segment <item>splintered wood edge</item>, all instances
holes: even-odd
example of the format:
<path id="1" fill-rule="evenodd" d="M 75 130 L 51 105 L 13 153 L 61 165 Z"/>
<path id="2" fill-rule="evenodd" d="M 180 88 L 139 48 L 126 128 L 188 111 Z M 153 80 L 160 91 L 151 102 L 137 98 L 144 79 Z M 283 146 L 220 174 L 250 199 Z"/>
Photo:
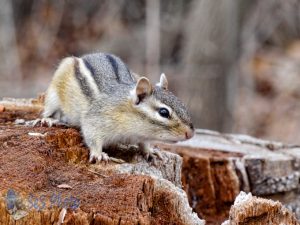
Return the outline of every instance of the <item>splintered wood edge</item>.
<path id="1" fill-rule="evenodd" d="M 283 224 L 290 225 L 298 225 L 300 224 L 297 220 L 294 214 L 281 204 L 280 202 L 261 198 L 253 196 L 251 193 L 246 194 L 245 192 L 241 192 L 236 198 L 234 204 L 230 209 L 229 220 L 225 221 L 222 225 L 233 224 L 231 225 L 240 224 L 246 224 L 247 222 L 252 220 L 258 222 L 256 223 L 261 223 L 270 224 L 271 221 L 275 225 Z"/>
<path id="2" fill-rule="evenodd" d="M 3 106 L 8 109 L 13 108 L 21 108 L 19 109 L 26 108 L 37 108 L 42 109 L 44 106 L 44 102 L 45 96 L 44 94 L 40 94 L 37 98 L 11 98 L 5 97 L 1 99 L 0 100 L 0 105 Z"/>

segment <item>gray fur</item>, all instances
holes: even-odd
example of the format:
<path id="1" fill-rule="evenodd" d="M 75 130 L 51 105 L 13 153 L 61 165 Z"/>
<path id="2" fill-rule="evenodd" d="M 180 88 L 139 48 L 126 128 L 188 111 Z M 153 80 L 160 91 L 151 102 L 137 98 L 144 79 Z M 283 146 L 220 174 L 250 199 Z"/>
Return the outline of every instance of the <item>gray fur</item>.
<path id="1" fill-rule="evenodd" d="M 153 150 L 149 147 L 148 142 L 156 140 L 165 141 L 175 141 L 186 140 L 188 134 L 193 134 L 191 119 L 187 110 L 181 101 L 170 92 L 159 87 L 154 87 L 150 95 L 147 91 L 144 96 L 138 104 L 136 99 L 140 97 L 141 92 L 137 97 L 134 88 L 135 88 L 139 77 L 129 71 L 125 63 L 119 58 L 113 55 L 102 53 L 87 54 L 80 58 L 91 75 L 87 74 L 80 70 L 79 62 L 78 58 L 72 57 L 63 60 L 55 74 L 52 84 L 47 91 L 45 116 L 51 116 L 55 110 L 61 110 L 64 115 L 71 124 L 80 126 L 82 132 L 86 143 L 90 150 L 90 160 L 94 159 L 99 160 L 108 160 L 108 155 L 102 151 L 102 147 L 110 144 L 114 144 L 122 142 L 129 143 L 139 143 L 145 151 L 152 154 Z M 176 114 L 181 121 L 162 118 L 158 117 L 156 109 L 158 100 L 169 106 Z M 60 101 L 61 96 L 55 85 L 69 73 L 74 68 L 74 79 L 70 79 L 70 83 L 64 83 L 68 102 Z M 147 82 L 147 90 L 150 90 Z M 77 82 L 79 85 L 80 90 L 79 92 Z"/>
<path id="2" fill-rule="evenodd" d="M 121 82 L 121 78 L 119 72 L 119 67 L 117 62 L 113 56 L 109 54 L 107 54 L 106 57 L 109 62 L 110 62 L 111 66 L 114 71 L 116 78 L 119 83 Z"/>
<path id="3" fill-rule="evenodd" d="M 91 54 L 85 55 L 82 58 L 87 67 L 91 72 L 100 91 L 112 96 L 117 96 L 118 99 L 123 98 L 133 88 L 136 83 L 126 64 L 118 57 L 114 55 L 110 54 L 100 53 Z M 192 123 L 191 118 L 184 104 L 171 92 L 162 88 L 155 86 L 153 90 L 152 95 L 163 103 L 167 105 L 175 111 L 175 112 L 182 121 L 184 123 L 192 128 Z"/>
<path id="4" fill-rule="evenodd" d="M 109 94 L 115 93 L 121 91 L 126 91 L 133 87 L 135 83 L 133 77 L 127 67 L 125 63 L 118 57 L 110 54 L 100 53 L 95 53 L 93 54 L 84 55 L 82 58 L 86 66 L 91 72 L 100 92 L 104 93 Z M 111 62 L 116 62 L 114 63 Z"/>
<path id="5" fill-rule="evenodd" d="M 75 76 L 78 83 L 82 91 L 82 92 L 90 102 L 94 99 L 94 95 L 93 92 L 89 86 L 86 79 L 85 78 L 81 73 L 79 66 L 79 64 L 78 59 L 74 58 L 75 60 Z"/>
<path id="6" fill-rule="evenodd" d="M 172 109 L 173 109 L 182 122 L 189 126 L 193 129 L 193 127 L 190 115 L 185 106 L 173 93 L 160 87 L 156 86 L 155 87 L 152 94 L 154 95 L 154 97 L 161 101 L 163 103 L 167 105 Z"/>

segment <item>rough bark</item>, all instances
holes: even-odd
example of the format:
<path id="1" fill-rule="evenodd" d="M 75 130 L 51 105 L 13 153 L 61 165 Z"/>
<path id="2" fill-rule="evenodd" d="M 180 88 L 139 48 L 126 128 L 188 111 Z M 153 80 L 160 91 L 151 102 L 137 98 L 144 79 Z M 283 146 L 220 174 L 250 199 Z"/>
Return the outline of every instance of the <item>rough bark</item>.
<path id="1" fill-rule="evenodd" d="M 183 167 L 182 176 L 183 186 L 188 195 L 190 204 L 198 215 L 205 219 L 208 224 L 219 224 L 229 216 L 230 207 L 233 203 L 235 198 L 240 191 L 251 192 L 256 195 L 275 200 L 278 200 L 295 213 L 298 219 L 300 218 L 300 196 L 299 192 L 300 188 L 299 176 L 300 154 L 300 150 L 299 146 L 290 144 L 285 144 L 278 142 L 261 140 L 249 136 L 243 135 L 222 134 L 217 132 L 205 130 L 197 130 L 196 136 L 189 141 L 173 145 L 160 145 L 160 147 L 166 150 L 177 153 L 183 157 Z"/>
<path id="2" fill-rule="evenodd" d="M 54 193 L 60 193 L 64 198 L 72 196 L 80 199 L 80 207 L 75 210 L 67 209 L 64 219 L 64 223 L 69 224 L 139 224 L 204 224 L 196 216 L 188 205 L 188 201 L 194 211 L 209 224 L 220 224 L 228 218 L 231 205 L 240 191 L 251 192 L 256 195 L 279 201 L 300 218 L 299 172 L 300 164 L 300 146 L 271 141 L 266 141 L 243 135 L 222 134 L 217 132 L 204 130 L 197 130 L 195 137 L 189 141 L 171 145 L 159 143 L 155 145 L 170 152 L 163 152 L 168 161 L 146 162 L 135 151 L 108 149 L 110 155 L 124 159 L 127 163 L 122 164 L 110 163 L 106 165 L 102 164 L 87 164 L 88 152 L 82 142 L 82 138 L 78 130 L 61 126 L 51 128 L 43 127 L 33 128 L 22 125 L 16 125 L 15 121 L 20 124 L 24 122 L 20 118 L 27 120 L 37 118 L 42 108 L 39 99 L 32 102 L 25 100 L 16 102 L 12 104 L 12 100 L 0 102 L 0 147 L 0 186 L 1 194 L 0 219 L 8 223 L 16 224 L 12 218 L 23 218 L 18 220 L 19 224 L 27 224 L 53 224 L 57 222 L 59 217 L 63 218 L 64 210 L 60 207 L 53 207 L 47 210 L 28 210 L 20 200 L 15 210 L 10 212 L 6 210 L 7 190 L 12 189 L 24 200 L 31 193 L 39 197 L 46 194 L 48 200 Z M 285 215 L 280 207 L 277 216 Z M 249 206 L 249 213 L 256 209 Z M 182 191 L 180 179 L 184 185 Z M 182 176 L 179 174 L 182 166 Z"/>
<path id="3" fill-rule="evenodd" d="M 280 224 L 289 225 L 299 225 L 300 223 L 296 220 L 295 216 L 280 203 L 265 199 L 261 198 L 253 197 L 251 193 L 247 194 L 242 191 L 237 197 L 235 201 L 233 206 L 231 207 L 230 212 L 229 220 L 223 223 L 222 225 L 255 225 L 259 224 L 270 225 L 282 225 Z"/>
<path id="4" fill-rule="evenodd" d="M 77 129 L 60 126 L 56 127 L 31 127 L 23 125 L 24 120 L 37 118 L 43 108 L 39 101 L 20 100 L 16 101 L 9 100 L 0 102 L 2 109 L 0 113 L 0 180 L 0 224 L 62 224 L 112 224 L 204 224 L 190 208 L 186 194 L 181 188 L 181 177 L 180 173 L 182 161 L 180 157 L 172 153 L 162 152 L 167 162 L 148 162 L 131 151 L 118 152 L 112 150 L 111 154 L 117 154 L 128 163 L 119 164 L 111 162 L 107 164 L 88 164 L 88 151 L 82 142 L 81 135 Z"/>

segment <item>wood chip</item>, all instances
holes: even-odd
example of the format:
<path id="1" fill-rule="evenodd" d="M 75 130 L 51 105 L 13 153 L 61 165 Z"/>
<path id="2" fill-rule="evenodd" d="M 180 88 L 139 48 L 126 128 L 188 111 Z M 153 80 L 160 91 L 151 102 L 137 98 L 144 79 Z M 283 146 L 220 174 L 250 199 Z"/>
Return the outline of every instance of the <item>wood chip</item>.
<path id="1" fill-rule="evenodd" d="M 5 107 L 2 105 L 0 105 L 0 112 L 4 112 L 5 111 Z"/>
<path id="2" fill-rule="evenodd" d="M 65 208 L 63 208 L 60 213 L 59 215 L 59 219 L 57 223 L 57 225 L 59 225 L 63 224 L 64 219 L 67 211 Z"/>
<path id="3" fill-rule="evenodd" d="M 22 218 L 27 216 L 28 214 L 28 212 L 23 210 L 18 210 L 11 216 L 15 219 L 13 220 L 18 220 L 22 219 Z"/>
<path id="4" fill-rule="evenodd" d="M 125 161 L 124 160 L 112 157 L 110 157 L 110 161 L 121 164 L 125 163 Z"/>
<path id="5" fill-rule="evenodd" d="M 45 137 L 46 133 L 45 134 L 39 133 L 29 132 L 28 135 L 32 136 L 41 137 Z"/>
<path id="6" fill-rule="evenodd" d="M 14 123 L 17 125 L 21 125 L 25 124 L 25 120 L 23 119 L 16 119 Z"/>
<path id="7" fill-rule="evenodd" d="M 88 169 L 88 171 L 102 177 L 106 178 L 109 176 L 101 174 L 98 172 L 91 170 Z"/>
<path id="8" fill-rule="evenodd" d="M 58 188 L 65 189 L 72 189 L 72 187 L 70 185 L 66 184 L 61 184 L 57 186 Z"/>

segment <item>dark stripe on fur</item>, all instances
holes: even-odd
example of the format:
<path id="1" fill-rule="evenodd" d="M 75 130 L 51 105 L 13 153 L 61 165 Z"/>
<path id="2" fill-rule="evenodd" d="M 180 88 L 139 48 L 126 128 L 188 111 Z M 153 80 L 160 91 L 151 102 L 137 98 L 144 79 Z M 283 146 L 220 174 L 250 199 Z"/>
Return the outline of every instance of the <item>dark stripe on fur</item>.
<path id="1" fill-rule="evenodd" d="M 102 88 L 101 77 L 96 75 L 95 69 L 92 66 L 85 58 L 82 58 L 83 61 L 88 70 L 91 72 L 92 77 L 94 80 L 97 86 L 99 91 L 101 92 Z"/>
<path id="2" fill-rule="evenodd" d="M 155 86 L 153 90 L 153 94 L 155 98 L 159 100 L 163 103 L 167 105 L 174 110 L 174 111 L 183 123 L 191 127 L 192 128 L 193 127 L 190 115 L 185 106 L 177 97 L 173 95 L 170 91 L 162 89 L 162 88 Z"/>
<path id="3" fill-rule="evenodd" d="M 130 71 L 126 65 L 125 66 L 127 71 L 130 76 L 131 79 L 134 83 L 135 81 Z"/>
<path id="4" fill-rule="evenodd" d="M 75 58 L 75 76 L 81 89 L 83 93 L 87 98 L 90 101 L 92 101 L 94 95 L 88 84 L 88 83 L 86 79 L 81 72 L 79 67 L 79 63 L 78 59 Z"/>
<path id="5" fill-rule="evenodd" d="M 94 69 L 88 61 L 84 58 L 82 58 L 83 61 L 85 65 L 91 73 L 94 78 L 95 72 L 95 70 Z"/>
<path id="6" fill-rule="evenodd" d="M 150 118 L 144 113 L 140 111 L 137 111 L 138 115 L 140 116 L 142 120 L 146 120 L 150 123 L 163 127 L 165 128 L 163 129 L 169 129 L 169 126 L 165 124 L 164 123 Z"/>
<path id="7" fill-rule="evenodd" d="M 114 57 L 108 54 L 107 53 L 106 57 L 110 63 L 114 72 L 116 76 L 117 81 L 120 82 L 120 78 L 118 64 Z"/>

